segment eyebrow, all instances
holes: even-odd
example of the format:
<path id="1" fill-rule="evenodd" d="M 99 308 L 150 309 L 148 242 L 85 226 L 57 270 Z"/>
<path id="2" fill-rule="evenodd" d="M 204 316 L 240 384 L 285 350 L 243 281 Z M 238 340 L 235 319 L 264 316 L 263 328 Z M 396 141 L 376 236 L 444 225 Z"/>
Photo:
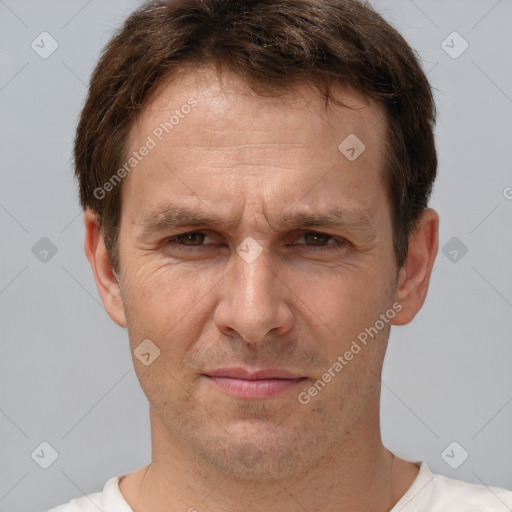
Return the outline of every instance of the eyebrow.
<path id="1" fill-rule="evenodd" d="M 373 239 L 376 235 L 376 231 L 366 212 L 360 209 L 335 207 L 331 207 L 321 211 L 315 211 L 295 209 L 279 215 L 269 223 L 274 230 L 288 228 L 321 227 L 342 228 L 365 232 Z M 210 212 L 199 211 L 193 208 L 169 204 L 156 211 L 143 214 L 135 224 L 139 227 L 141 235 L 154 234 L 171 229 L 186 227 L 216 227 L 231 231 L 235 229 L 235 222 L 224 219 Z"/>

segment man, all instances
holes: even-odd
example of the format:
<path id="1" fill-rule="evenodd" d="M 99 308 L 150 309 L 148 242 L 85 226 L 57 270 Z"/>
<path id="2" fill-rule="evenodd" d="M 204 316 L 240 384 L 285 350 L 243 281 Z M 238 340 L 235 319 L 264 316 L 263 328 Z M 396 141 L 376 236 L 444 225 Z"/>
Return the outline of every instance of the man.
<path id="1" fill-rule="evenodd" d="M 75 159 L 86 230 L 85 247 L 103 303 L 113 321 L 128 329 L 135 370 L 150 404 L 152 463 L 134 472 L 109 479 L 102 491 L 52 509 L 61 512 L 101 510 L 105 512 L 220 511 L 504 511 L 512 508 L 512 492 L 458 481 L 432 474 L 424 462 L 401 460 L 382 445 L 379 426 L 380 376 L 391 325 L 408 324 L 423 305 L 438 245 L 438 215 L 427 206 L 437 167 L 433 133 L 435 113 L 430 86 L 412 50 L 398 33 L 368 6 L 353 0 L 178 0 L 147 3 L 134 13 L 108 45 L 92 77 L 75 142 Z"/>

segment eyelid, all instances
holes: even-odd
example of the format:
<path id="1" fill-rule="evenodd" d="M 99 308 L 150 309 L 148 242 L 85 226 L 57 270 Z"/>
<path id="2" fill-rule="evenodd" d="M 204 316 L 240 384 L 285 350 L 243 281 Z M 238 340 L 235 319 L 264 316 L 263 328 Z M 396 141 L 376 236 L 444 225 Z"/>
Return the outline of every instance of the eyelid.
<path id="1" fill-rule="evenodd" d="M 324 245 L 308 245 L 307 243 L 293 244 L 286 244 L 293 246 L 303 246 L 315 250 L 321 250 L 330 246 L 338 247 L 343 246 L 349 243 L 345 238 L 320 231 L 302 229 L 304 230 L 297 230 L 294 234 L 294 241 L 301 237 L 309 234 L 323 236 L 328 238 L 333 241 Z M 187 245 L 177 242 L 176 239 L 179 238 L 194 234 L 200 234 L 215 241 L 215 239 L 207 234 L 207 230 L 198 230 L 194 231 L 190 231 L 181 233 L 168 238 L 164 241 L 167 244 L 174 242 L 181 248 L 194 249 L 206 247 L 211 244 L 191 245 Z"/>
<path id="2" fill-rule="evenodd" d="M 205 231 L 198 230 L 196 231 L 190 231 L 181 233 L 165 239 L 164 243 L 176 242 L 176 244 L 185 247 L 201 247 L 209 244 L 204 244 L 195 246 L 193 245 L 188 246 L 175 241 L 177 240 L 175 239 L 185 237 L 188 235 L 193 235 L 197 234 L 204 235 L 205 238 L 209 238 L 214 241 L 215 241 L 215 239 L 207 234 Z"/>
<path id="3" fill-rule="evenodd" d="M 329 233 L 322 232 L 320 231 L 308 230 L 304 230 L 302 231 L 301 231 L 297 234 L 295 234 L 295 239 L 311 234 L 312 235 L 316 235 L 325 237 L 329 238 L 335 242 L 345 242 L 346 240 L 342 237 L 336 236 Z"/>

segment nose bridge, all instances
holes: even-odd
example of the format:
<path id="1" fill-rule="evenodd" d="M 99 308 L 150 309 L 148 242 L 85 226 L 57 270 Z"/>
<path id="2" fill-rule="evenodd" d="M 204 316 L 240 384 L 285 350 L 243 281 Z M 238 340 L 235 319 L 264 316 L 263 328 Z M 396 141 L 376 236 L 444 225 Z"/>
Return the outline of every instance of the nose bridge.
<path id="1" fill-rule="evenodd" d="M 273 265 L 268 245 L 272 242 L 271 237 L 272 228 L 267 219 L 265 202 L 260 194 L 246 198 L 243 212 L 245 223 L 244 230 L 247 235 L 239 244 L 234 255 L 234 265 L 233 272 L 241 287 L 237 288 L 237 292 L 243 294 L 245 300 L 258 301 L 258 294 L 268 292 L 265 288 L 272 286 L 271 277 L 276 276 L 272 269 Z M 252 236 L 259 236 L 257 240 Z"/>
<path id="2" fill-rule="evenodd" d="M 272 330 L 284 334 L 292 326 L 292 317 L 287 302 L 286 288 L 276 276 L 276 271 L 267 248 L 264 248 L 253 239 L 242 242 L 234 255 L 233 266 L 228 278 L 224 283 L 215 317 L 218 328 L 223 332 L 231 334 L 235 331 L 247 341 L 256 342 L 262 339 Z"/>
<path id="3" fill-rule="evenodd" d="M 233 282 L 236 295 L 248 305 L 256 306 L 268 304 L 271 300 L 276 298 L 273 292 L 277 291 L 274 286 L 275 273 L 272 269 L 272 264 L 270 255 L 268 249 L 264 249 L 260 244 L 253 239 L 247 239 L 237 247 L 237 253 L 234 264 L 233 275 Z"/>

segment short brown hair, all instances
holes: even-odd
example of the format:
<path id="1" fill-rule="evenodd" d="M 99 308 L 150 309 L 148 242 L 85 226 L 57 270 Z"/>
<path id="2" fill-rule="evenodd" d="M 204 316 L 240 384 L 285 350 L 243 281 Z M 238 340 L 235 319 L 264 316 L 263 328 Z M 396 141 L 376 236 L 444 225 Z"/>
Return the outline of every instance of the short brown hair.
<path id="1" fill-rule="evenodd" d="M 81 206 L 96 212 L 107 250 L 115 270 L 119 271 L 118 239 L 121 210 L 121 183 L 100 199 L 94 192 L 105 184 L 125 160 L 128 137 L 135 120 L 147 104 L 151 93 L 185 68 L 198 70 L 203 66 L 213 64 L 218 70 L 227 69 L 236 73 L 255 91 L 261 94 L 284 92 L 303 82 L 314 85 L 326 100 L 336 102 L 331 90 L 332 85 L 348 85 L 384 105 L 387 117 L 384 181 L 392 205 L 393 243 L 398 268 L 405 263 L 409 238 L 423 209 L 427 207 L 437 169 L 437 159 L 433 132 L 436 112 L 430 85 L 415 53 L 397 31 L 392 27 L 367 3 L 354 0 L 159 0 L 148 2 L 132 13 L 106 46 L 91 78 L 88 95 L 77 129 L 74 148 L 75 174 L 79 181 Z"/>

